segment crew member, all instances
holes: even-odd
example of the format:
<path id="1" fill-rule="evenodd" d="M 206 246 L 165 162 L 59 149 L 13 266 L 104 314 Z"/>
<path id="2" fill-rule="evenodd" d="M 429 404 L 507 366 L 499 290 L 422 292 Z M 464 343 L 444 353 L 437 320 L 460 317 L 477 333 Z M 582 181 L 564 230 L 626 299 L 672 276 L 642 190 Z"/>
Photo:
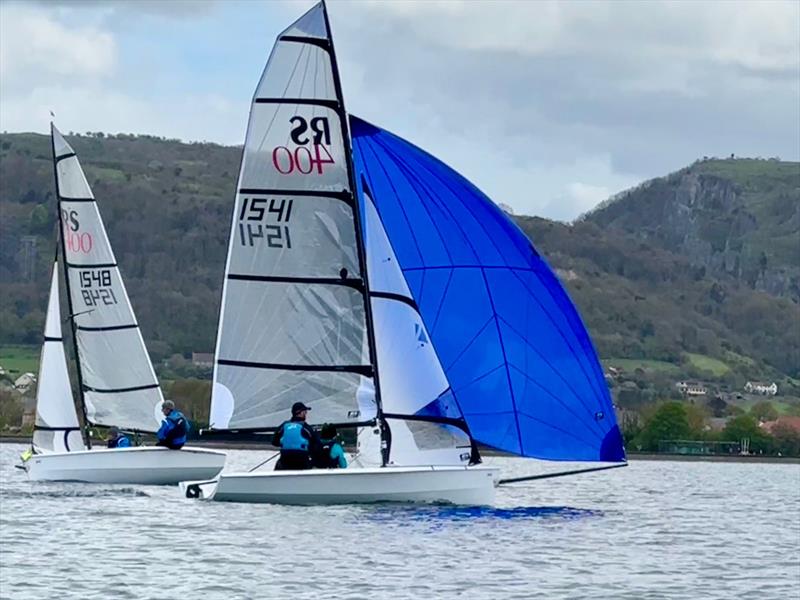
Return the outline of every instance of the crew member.
<path id="1" fill-rule="evenodd" d="M 165 400 L 162 404 L 162 412 L 164 416 L 161 426 L 156 435 L 158 439 L 156 446 L 165 446 L 171 449 L 177 450 L 181 448 L 186 442 L 189 429 L 189 422 L 181 412 L 176 409 L 173 401 L 169 400 Z"/>
<path id="2" fill-rule="evenodd" d="M 124 448 L 131 447 L 132 445 L 129 438 L 119 431 L 118 427 L 110 427 L 106 440 L 107 442 L 107 447 L 111 449 L 116 448 Z"/>
<path id="3" fill-rule="evenodd" d="M 320 468 L 347 468 L 348 465 L 344 450 L 338 439 L 336 427 L 327 423 L 322 428 L 320 432 L 320 451 L 317 457 L 316 466 Z"/>
<path id="4" fill-rule="evenodd" d="M 319 436 L 306 422 L 307 412 L 311 409 L 300 402 L 295 402 L 292 407 L 292 416 L 290 420 L 283 422 L 274 435 L 272 442 L 274 446 L 280 447 L 280 457 L 276 465 L 275 470 L 298 470 L 311 469 L 313 465 L 312 457 L 319 453 L 320 443 Z"/>

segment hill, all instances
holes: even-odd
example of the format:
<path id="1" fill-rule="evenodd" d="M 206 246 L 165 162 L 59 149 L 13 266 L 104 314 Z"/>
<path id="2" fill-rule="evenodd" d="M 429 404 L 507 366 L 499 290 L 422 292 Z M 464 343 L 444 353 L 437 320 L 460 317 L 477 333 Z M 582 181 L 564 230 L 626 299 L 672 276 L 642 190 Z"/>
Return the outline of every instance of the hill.
<path id="1" fill-rule="evenodd" d="M 775 161 L 734 160 L 702 162 L 619 195 L 572 226 L 532 217 L 514 217 L 559 273 L 587 322 L 604 360 L 642 365 L 663 377 L 665 386 L 676 377 L 694 375 L 740 384 L 744 378 L 800 378 L 800 310 L 798 306 L 800 165 Z M 97 197 L 140 324 L 154 358 L 213 350 L 230 213 L 241 149 L 210 144 L 189 144 L 147 136 L 97 134 L 70 136 Z M 0 135 L 0 288 L 0 345 L 40 343 L 50 265 L 54 249 L 55 215 L 49 137 L 31 134 Z"/>

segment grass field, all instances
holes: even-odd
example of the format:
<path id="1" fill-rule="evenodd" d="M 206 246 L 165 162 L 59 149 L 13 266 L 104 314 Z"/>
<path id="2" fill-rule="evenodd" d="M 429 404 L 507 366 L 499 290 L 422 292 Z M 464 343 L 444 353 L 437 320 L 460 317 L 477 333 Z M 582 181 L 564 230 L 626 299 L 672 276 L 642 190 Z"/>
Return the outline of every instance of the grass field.
<path id="1" fill-rule="evenodd" d="M 692 366 L 699 369 L 708 371 L 714 374 L 714 376 L 719 377 L 724 375 L 730 371 L 730 367 L 725 363 L 719 360 L 706 355 L 690 353 L 685 353 L 686 356 Z"/>
<path id="2" fill-rule="evenodd" d="M 604 365 L 620 368 L 627 372 L 632 372 L 639 368 L 645 371 L 669 373 L 676 374 L 680 372 L 680 367 L 672 363 L 662 361 L 642 359 L 621 359 L 611 358 L 603 361 Z"/>
<path id="3" fill-rule="evenodd" d="M 17 377 L 23 373 L 28 372 L 37 373 L 40 356 L 40 347 L 36 346 L 11 345 L 0 346 L 0 364 L 9 375 Z"/>

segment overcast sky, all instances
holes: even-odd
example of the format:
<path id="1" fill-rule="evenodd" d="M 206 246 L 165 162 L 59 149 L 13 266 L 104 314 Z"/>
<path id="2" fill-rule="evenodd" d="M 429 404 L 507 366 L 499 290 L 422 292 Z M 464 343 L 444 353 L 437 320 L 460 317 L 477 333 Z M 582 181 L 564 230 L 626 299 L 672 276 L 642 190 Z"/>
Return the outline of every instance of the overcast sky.
<path id="1" fill-rule="evenodd" d="M 510 205 L 516 212 L 570 220 L 621 189 L 681 167 L 704 155 L 778 156 L 792 160 L 800 159 L 800 2 L 628 2 L 330 1 L 329 8 L 348 110 L 402 136 L 449 163 L 496 200 Z M 149 0 L 14 2 L 0 0 L 0 130 L 46 132 L 52 109 L 62 130 L 145 133 L 228 144 L 242 144 L 251 96 L 276 35 L 314 2 L 180 0 L 162 3 Z"/>

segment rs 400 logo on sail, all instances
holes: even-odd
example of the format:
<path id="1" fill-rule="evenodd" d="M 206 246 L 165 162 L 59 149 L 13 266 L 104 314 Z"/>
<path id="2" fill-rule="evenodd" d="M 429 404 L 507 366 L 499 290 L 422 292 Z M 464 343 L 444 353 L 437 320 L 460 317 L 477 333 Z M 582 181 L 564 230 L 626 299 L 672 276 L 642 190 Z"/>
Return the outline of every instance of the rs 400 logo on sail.
<path id="1" fill-rule="evenodd" d="M 288 174 L 297 173 L 305 175 L 313 174 L 322 175 L 326 164 L 336 164 L 328 148 L 330 144 L 330 129 L 328 117 L 314 117 L 308 120 L 301 116 L 293 116 L 289 121 L 291 126 L 290 135 L 291 140 L 296 146 L 293 150 L 286 146 L 276 146 L 272 152 L 272 161 L 276 170 L 282 174 Z"/>

